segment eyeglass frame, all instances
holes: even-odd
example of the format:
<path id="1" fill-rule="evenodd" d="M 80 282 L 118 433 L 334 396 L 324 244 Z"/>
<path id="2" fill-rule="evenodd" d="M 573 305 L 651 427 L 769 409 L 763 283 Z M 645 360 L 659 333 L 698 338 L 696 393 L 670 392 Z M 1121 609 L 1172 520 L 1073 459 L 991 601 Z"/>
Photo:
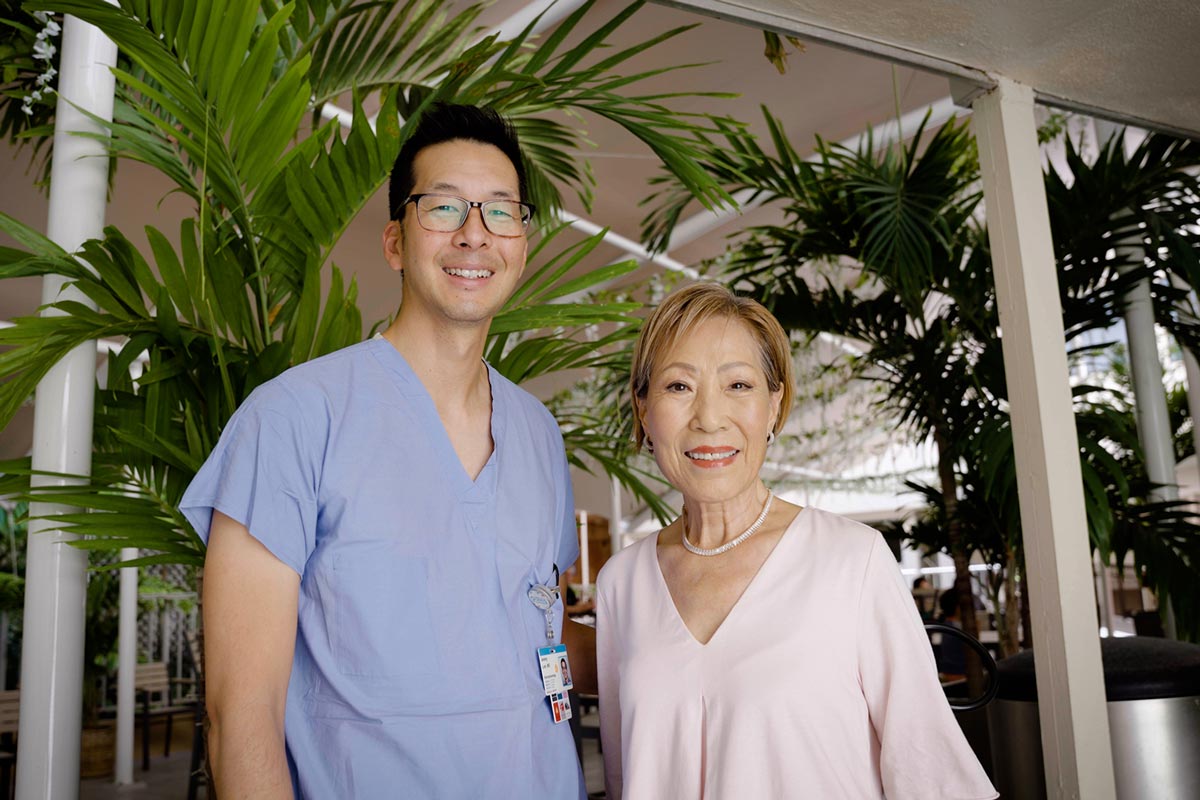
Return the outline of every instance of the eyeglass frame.
<path id="1" fill-rule="evenodd" d="M 418 223 L 422 228 L 431 232 L 444 233 L 453 233 L 462 229 L 466 224 L 472 209 L 479 209 L 481 222 L 486 230 L 491 234 L 505 238 L 516 238 L 525 234 L 528 230 L 535 212 L 536 208 L 533 204 L 523 201 L 500 198 L 484 201 L 472 201 L 462 197 L 441 192 L 410 194 L 401 205 L 401 210 L 411 203 L 416 206 L 414 210 Z M 427 196 L 444 197 L 461 201 L 468 205 L 459 225 L 452 230 L 444 231 L 427 228 L 422 222 L 419 207 L 419 200 Z M 483 206 L 489 204 L 499 202 L 511 202 L 528 209 L 528 216 L 522 220 L 522 233 L 509 235 L 495 232 L 488 224 L 486 218 L 483 214 Z"/>

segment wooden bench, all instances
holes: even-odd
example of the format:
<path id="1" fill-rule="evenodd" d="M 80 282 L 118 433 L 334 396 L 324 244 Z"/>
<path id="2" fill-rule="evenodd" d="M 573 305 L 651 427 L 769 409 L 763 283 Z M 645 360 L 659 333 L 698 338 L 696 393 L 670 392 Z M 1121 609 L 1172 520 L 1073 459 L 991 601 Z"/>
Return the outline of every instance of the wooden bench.
<path id="1" fill-rule="evenodd" d="M 166 662 L 140 663 L 136 665 L 134 682 L 136 693 L 141 696 L 142 708 L 141 712 L 143 771 L 150 770 L 150 734 L 152 722 L 156 719 L 165 719 L 164 755 L 169 757 L 174 717 L 178 713 L 194 713 L 195 702 L 175 703 L 173 688 L 178 684 L 190 684 L 191 680 L 171 678 Z"/>

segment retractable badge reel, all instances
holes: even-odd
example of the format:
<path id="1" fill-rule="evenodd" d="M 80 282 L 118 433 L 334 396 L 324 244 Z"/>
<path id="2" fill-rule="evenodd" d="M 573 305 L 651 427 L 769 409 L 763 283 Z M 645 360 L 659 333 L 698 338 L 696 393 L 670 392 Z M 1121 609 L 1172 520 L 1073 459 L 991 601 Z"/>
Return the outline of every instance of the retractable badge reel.
<path id="1" fill-rule="evenodd" d="M 549 699 L 551 712 L 554 723 L 559 724 L 572 718 L 572 712 L 567 693 L 573 686 L 565 644 L 554 644 L 554 605 L 558 596 L 558 588 L 537 584 L 529 589 L 528 596 L 533 605 L 544 613 L 546 624 L 546 637 L 547 645 L 538 649 L 539 665 L 545 693 Z"/>

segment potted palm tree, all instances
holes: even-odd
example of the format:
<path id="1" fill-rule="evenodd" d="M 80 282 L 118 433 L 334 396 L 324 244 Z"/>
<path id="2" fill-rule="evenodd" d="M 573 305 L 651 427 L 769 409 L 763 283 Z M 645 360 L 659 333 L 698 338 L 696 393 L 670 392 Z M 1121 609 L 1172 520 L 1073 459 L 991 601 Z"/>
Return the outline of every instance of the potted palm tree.
<path id="1" fill-rule="evenodd" d="M 614 71 L 634 54 L 682 28 L 602 59 L 594 57 L 639 4 L 594 27 L 589 2 L 538 43 L 529 28 L 509 43 L 484 35 L 472 25 L 481 7 L 452 12 L 443 0 L 391 8 L 361 1 L 243 4 L 234 16 L 207 2 L 173 3 L 169 14 L 153 4 L 66 0 L 28 6 L 76 15 L 109 33 L 131 66 L 118 70 L 118 108 L 108 141 L 113 156 L 154 165 L 194 204 L 194 213 L 174 231 L 145 230 L 150 252 L 143 254 L 124 232 L 112 229 L 82 249 L 88 268 L 15 218 L 0 218 L 0 228 L 24 247 L 0 253 L 0 278 L 58 272 L 69 276 L 98 309 L 59 303 L 66 316 L 19 319 L 1 334 L 0 424 L 8 421 L 51 363 L 77 343 L 98 337 L 118 337 L 126 344 L 110 361 L 109 383 L 97 400 L 95 477 L 89 489 L 67 491 L 58 499 L 118 515 L 102 525 L 93 515 L 61 520 L 95 537 L 81 544 L 90 547 L 137 546 L 149 551 L 140 563 L 201 561 L 202 546 L 173 506 L 239 402 L 256 386 L 289 366 L 357 341 L 364 333 L 354 285 L 329 258 L 348 221 L 385 182 L 389 165 L 420 109 L 437 100 L 489 103 L 512 117 L 527 145 L 532 201 L 551 212 L 562 204 L 561 186 L 587 198 L 592 172 L 567 152 L 581 142 L 581 129 L 563 110 L 616 121 L 648 146 L 700 197 L 712 202 L 726 195 L 698 165 L 699 150 L 690 135 L 712 126 L 706 119 L 674 113 L 657 98 L 626 93 L 643 75 L 623 76 Z M 597 237 L 562 249 L 548 214 L 530 259 L 538 266 L 494 324 L 491 352 L 501 370 L 522 381 L 553 371 L 603 365 L 608 350 L 633 334 L 635 303 L 555 301 L 631 270 L 629 262 L 579 275 L 571 270 L 599 243 Z M 650 494 L 636 473 L 623 468 L 622 444 L 573 428 L 563 432 L 579 462 L 586 455 L 612 471 L 637 493 Z M 318 116 L 324 104 L 339 98 L 350 103 L 353 120 L 346 127 Z M 573 342 L 569 332 L 602 322 L 614 327 L 599 345 Z M 216 35 L 240 47 L 208 58 Z M 9 464 L 7 490 L 21 486 L 22 465 Z M 126 369 L 139 356 L 149 365 L 135 383 Z M 581 43 L 566 44 L 573 33 L 593 27 Z M 379 106 L 374 123 L 366 109 L 369 100 Z M 141 524 L 115 530 L 134 514 Z"/>
<path id="2" fill-rule="evenodd" d="M 769 303 L 786 328 L 843 336 L 860 350 L 860 376 L 883 384 L 882 406 L 892 410 L 916 440 L 931 439 L 937 448 L 938 496 L 946 546 L 954 558 L 959 598 L 970 603 L 968 560 L 974 548 L 960 507 L 966 475 L 976 503 L 1005 510 L 1005 561 L 1021 567 L 1011 434 L 990 257 L 982 216 L 974 141 L 964 123 L 952 121 L 926 136 L 919 129 L 910 144 L 877 151 L 869 137 L 857 151 L 818 141 L 813 159 L 803 161 L 767 112 L 775 153 L 769 153 L 739 130 L 713 141 L 709 158 L 729 191 L 749 191 L 784 210 L 785 224 L 751 228 L 720 263 L 731 281 L 742 283 Z M 1200 161 L 1200 146 L 1155 133 L 1129 155 L 1113 141 L 1090 162 L 1069 139 L 1065 143 L 1070 181 L 1051 169 L 1046 176 L 1067 340 L 1111 326 L 1121 316 L 1125 291 L 1140 279 L 1152 280 L 1159 322 L 1188 347 L 1194 346 L 1198 329 L 1193 318 L 1179 311 L 1180 292 L 1166 278 L 1172 273 L 1194 286 L 1198 249 L 1190 232 L 1200 211 L 1194 169 Z M 1093 545 L 1108 559 L 1116 520 L 1136 517 L 1143 552 L 1137 558 L 1163 602 L 1169 597 L 1185 630 L 1200 636 L 1194 550 L 1200 529 L 1175 507 L 1147 502 L 1148 483 L 1138 483 L 1112 453 L 1118 450 L 1137 461 L 1140 451 L 1125 418 L 1117 419 L 1101 393 L 1078 386 L 1076 401 L 1089 528 Z M 687 194 L 667 187 L 650 222 L 652 236 L 660 242 Z M 1135 234 L 1146 239 L 1146 263 L 1133 263 L 1111 243 Z M 963 628 L 974 634 L 974 613 L 963 607 Z M 837 263 L 834 273 L 822 272 L 822 263 Z M 846 262 L 859 267 L 847 277 Z"/>

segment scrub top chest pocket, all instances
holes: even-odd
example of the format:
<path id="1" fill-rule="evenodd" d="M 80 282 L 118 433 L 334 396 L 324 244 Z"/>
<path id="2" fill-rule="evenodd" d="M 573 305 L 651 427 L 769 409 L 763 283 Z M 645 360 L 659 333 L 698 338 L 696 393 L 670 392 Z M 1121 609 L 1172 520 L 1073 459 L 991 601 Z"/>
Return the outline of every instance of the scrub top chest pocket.
<path id="1" fill-rule="evenodd" d="M 345 546 L 333 557 L 333 576 L 336 583 L 334 624 L 331 639 L 338 669 L 342 674 L 369 678 L 390 679 L 436 674 L 440 668 L 430 609 L 429 567 L 427 558 L 402 555 L 393 543 L 373 542 Z"/>

